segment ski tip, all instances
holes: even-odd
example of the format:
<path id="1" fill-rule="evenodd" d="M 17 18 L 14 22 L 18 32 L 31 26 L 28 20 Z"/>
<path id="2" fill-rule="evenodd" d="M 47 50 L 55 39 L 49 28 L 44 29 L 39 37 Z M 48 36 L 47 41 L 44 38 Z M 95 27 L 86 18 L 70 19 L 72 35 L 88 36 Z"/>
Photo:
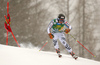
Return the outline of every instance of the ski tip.
<path id="1" fill-rule="evenodd" d="M 95 55 L 94 57 L 96 57 Z"/>

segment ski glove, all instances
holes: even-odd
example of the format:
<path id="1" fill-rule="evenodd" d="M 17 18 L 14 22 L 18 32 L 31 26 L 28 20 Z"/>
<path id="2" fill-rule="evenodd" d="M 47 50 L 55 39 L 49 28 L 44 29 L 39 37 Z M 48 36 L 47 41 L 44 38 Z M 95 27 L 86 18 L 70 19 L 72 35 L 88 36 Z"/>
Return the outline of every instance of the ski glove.
<path id="1" fill-rule="evenodd" d="M 70 29 L 68 28 L 63 31 L 67 34 L 70 32 Z"/>
<path id="2" fill-rule="evenodd" d="M 52 39 L 54 38 L 54 35 L 51 33 L 48 34 L 51 40 Z"/>

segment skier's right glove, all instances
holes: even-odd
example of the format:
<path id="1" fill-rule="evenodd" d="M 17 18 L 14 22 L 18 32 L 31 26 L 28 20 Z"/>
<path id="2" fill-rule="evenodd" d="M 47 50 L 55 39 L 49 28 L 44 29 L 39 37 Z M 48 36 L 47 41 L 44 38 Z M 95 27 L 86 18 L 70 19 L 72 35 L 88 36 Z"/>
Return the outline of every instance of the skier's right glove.
<path id="1" fill-rule="evenodd" d="M 54 38 L 54 35 L 51 33 L 48 34 L 51 40 L 52 39 Z"/>
<path id="2" fill-rule="evenodd" d="M 68 28 L 63 31 L 67 34 L 70 32 L 70 29 Z"/>

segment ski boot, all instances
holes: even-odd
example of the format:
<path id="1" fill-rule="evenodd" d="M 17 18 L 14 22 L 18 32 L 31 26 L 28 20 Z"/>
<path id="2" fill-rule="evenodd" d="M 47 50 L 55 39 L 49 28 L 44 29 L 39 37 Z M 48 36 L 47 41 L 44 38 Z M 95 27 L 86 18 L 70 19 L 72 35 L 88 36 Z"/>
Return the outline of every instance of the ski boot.
<path id="1" fill-rule="evenodd" d="M 75 60 L 79 57 L 74 54 L 76 53 L 70 52 L 71 55 Z"/>
<path id="2" fill-rule="evenodd" d="M 60 48 L 56 49 L 56 53 L 57 53 L 59 58 L 63 57 L 62 56 L 60 53 L 60 49 L 58 49 Z"/>

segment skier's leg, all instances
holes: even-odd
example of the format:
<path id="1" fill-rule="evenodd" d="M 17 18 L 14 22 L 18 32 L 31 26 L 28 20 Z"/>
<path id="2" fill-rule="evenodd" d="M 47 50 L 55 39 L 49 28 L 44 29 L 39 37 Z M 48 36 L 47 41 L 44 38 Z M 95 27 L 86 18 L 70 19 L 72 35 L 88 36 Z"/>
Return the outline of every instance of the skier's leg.
<path id="1" fill-rule="evenodd" d="M 60 33 L 59 38 L 60 42 L 64 45 L 66 49 L 69 53 L 73 51 L 72 50 L 70 46 L 69 45 L 68 43 L 67 45 L 66 39 L 63 33 Z"/>
<path id="2" fill-rule="evenodd" d="M 58 39 L 57 33 L 52 34 L 54 35 L 53 41 L 54 45 L 54 48 L 56 49 L 60 48 L 59 47 L 57 39 Z"/>
<path id="3" fill-rule="evenodd" d="M 75 54 L 75 52 L 74 54 L 71 48 L 67 43 L 65 39 L 65 37 L 63 33 L 62 32 L 59 36 L 59 38 L 60 42 L 64 45 L 67 50 L 71 55 L 73 58 L 77 59 L 78 58 Z"/>
<path id="4" fill-rule="evenodd" d="M 58 39 L 58 37 L 57 33 L 52 34 L 54 35 L 53 41 L 54 45 L 55 50 L 56 48 L 56 53 L 57 53 L 59 57 L 61 57 L 60 52 L 60 50 L 57 39 Z"/>
<path id="5" fill-rule="evenodd" d="M 59 48 L 58 41 L 55 39 L 53 39 L 54 48 L 57 49 Z"/>

